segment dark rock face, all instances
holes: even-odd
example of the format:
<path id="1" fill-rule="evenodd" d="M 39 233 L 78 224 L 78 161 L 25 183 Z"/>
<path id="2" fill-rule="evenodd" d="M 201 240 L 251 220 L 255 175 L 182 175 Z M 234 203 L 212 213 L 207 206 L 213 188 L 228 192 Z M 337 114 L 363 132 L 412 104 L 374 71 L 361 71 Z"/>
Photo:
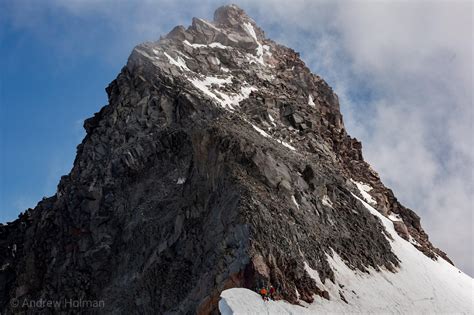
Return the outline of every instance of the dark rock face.
<path id="1" fill-rule="evenodd" d="M 403 221 L 397 230 L 404 238 L 412 237 L 420 244 L 418 248 L 430 257 L 447 256 L 431 245 L 417 215 L 400 204 L 362 157 L 361 143 L 346 134 L 336 94 L 321 78 L 311 73 L 295 52 L 270 40 L 243 11 L 234 5 L 218 8 L 213 23 L 194 18 L 190 28 L 176 27 L 162 40 L 137 46 L 122 71 L 107 89 L 110 103 L 83 124 L 88 134 L 79 146 L 72 171 L 61 179 L 55 196 L 40 201 L 35 209 L 29 209 L 14 222 L 0 226 L 0 308 L 6 313 L 35 310 L 11 307 L 11 300 L 66 299 L 104 300 L 104 307 L 87 311 L 105 313 L 154 313 L 185 314 L 217 312 L 218 295 L 225 288 L 240 286 L 252 288 L 263 283 L 273 283 L 281 297 L 295 304 L 299 298 L 310 302 L 314 293 L 329 299 L 328 292 L 320 290 L 304 269 L 304 262 L 317 271 L 323 282 L 334 277 L 325 256 L 335 250 L 351 268 L 363 270 L 368 266 L 392 268 L 398 265 L 398 258 L 392 253 L 380 221 L 365 210 L 352 194 L 361 195 L 350 179 L 368 184 L 374 189 L 369 192 L 385 215 L 397 214 Z"/>

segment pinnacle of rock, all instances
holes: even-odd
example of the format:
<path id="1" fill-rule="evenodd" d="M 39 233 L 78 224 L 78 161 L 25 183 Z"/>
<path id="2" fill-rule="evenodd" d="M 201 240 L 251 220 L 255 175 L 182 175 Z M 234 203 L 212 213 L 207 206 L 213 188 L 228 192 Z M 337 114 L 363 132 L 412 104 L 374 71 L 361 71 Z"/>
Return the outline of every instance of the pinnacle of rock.
<path id="1" fill-rule="evenodd" d="M 225 5 L 218 8 L 214 13 L 214 22 L 219 25 L 224 25 L 233 27 L 245 22 L 251 21 L 251 19 L 245 12 L 245 11 L 234 4 Z"/>

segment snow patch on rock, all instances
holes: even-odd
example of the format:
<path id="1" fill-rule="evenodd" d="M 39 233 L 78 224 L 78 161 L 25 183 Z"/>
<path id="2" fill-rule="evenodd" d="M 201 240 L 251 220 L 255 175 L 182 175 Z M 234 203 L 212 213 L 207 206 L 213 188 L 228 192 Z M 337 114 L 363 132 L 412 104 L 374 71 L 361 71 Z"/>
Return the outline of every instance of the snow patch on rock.
<path id="1" fill-rule="evenodd" d="M 191 59 L 190 57 L 178 50 L 175 50 L 175 52 L 186 59 L 189 59 L 187 60 Z"/>
<path id="2" fill-rule="evenodd" d="M 296 151 L 296 148 L 293 146 L 289 144 L 288 143 L 278 139 L 274 139 L 278 142 L 284 146 L 288 148 L 293 151 Z"/>
<path id="3" fill-rule="evenodd" d="M 279 139 L 273 137 L 266 132 L 260 128 L 252 124 L 251 124 L 253 128 L 257 131 L 263 136 L 267 138 L 270 138 L 281 144 L 291 150 L 294 151 L 296 150 L 296 148 L 285 142 Z"/>
<path id="4" fill-rule="evenodd" d="M 218 42 L 212 42 L 214 43 L 210 43 L 208 46 L 212 48 L 227 49 L 232 49 L 232 47 L 228 46 L 226 46 Z"/>
<path id="5" fill-rule="evenodd" d="M 209 44 L 203 44 L 191 43 L 187 40 L 184 40 L 183 43 L 193 48 L 206 48 L 211 47 L 209 48 L 227 49 L 232 49 L 232 47 L 228 46 L 226 46 L 218 42 L 213 42 Z"/>
<path id="6" fill-rule="evenodd" d="M 401 217 L 398 214 L 392 213 L 387 217 L 392 221 L 394 222 L 397 221 L 403 221 Z"/>
<path id="7" fill-rule="evenodd" d="M 247 22 L 242 25 L 245 31 L 254 39 L 258 46 L 257 45 L 256 52 L 256 59 L 253 55 L 248 55 L 252 61 L 254 60 L 259 63 L 263 65 L 265 64 L 263 58 L 264 51 L 264 47 L 262 45 L 258 40 L 254 27 L 249 23 Z"/>
<path id="8" fill-rule="evenodd" d="M 294 195 L 292 195 L 291 198 L 292 202 L 294 203 L 298 210 L 299 208 L 300 210 L 300 206 L 297 201 Z"/>
<path id="9" fill-rule="evenodd" d="M 211 91 L 210 86 L 213 84 L 220 86 L 225 83 L 231 83 L 230 79 L 223 79 L 215 77 L 212 77 L 208 76 L 203 79 L 195 78 L 188 78 L 189 81 L 199 90 L 219 103 L 222 107 L 226 108 L 226 104 L 214 93 Z"/>
<path id="10" fill-rule="evenodd" d="M 251 124 L 253 128 L 263 136 L 267 138 L 272 138 L 269 134 L 260 128 L 252 124 Z"/>
<path id="11" fill-rule="evenodd" d="M 358 189 L 365 201 L 374 206 L 374 205 L 378 204 L 377 203 L 369 193 L 369 192 L 373 190 L 373 188 L 369 185 L 361 182 L 357 182 L 351 179 L 352 182 L 356 185 Z"/>
<path id="12" fill-rule="evenodd" d="M 322 204 L 331 208 L 333 208 L 333 204 L 329 197 L 330 196 L 324 195 L 322 199 Z"/>
<path id="13" fill-rule="evenodd" d="M 268 115 L 269 119 L 273 126 L 276 127 L 277 127 L 276 122 L 275 124 L 275 120 L 269 113 Z"/>
<path id="14" fill-rule="evenodd" d="M 184 40 L 183 43 L 189 46 L 194 48 L 198 48 L 207 47 L 207 45 L 203 44 L 191 43 L 187 40 Z"/>
<path id="15" fill-rule="evenodd" d="M 232 83 L 232 75 L 225 78 L 221 78 L 210 76 L 202 78 L 187 78 L 195 87 L 214 100 L 225 109 L 232 111 L 238 106 L 241 101 L 249 97 L 252 91 L 256 91 L 258 89 L 249 85 L 245 82 L 242 85 L 239 93 L 232 93 L 224 92 L 217 89 L 220 88 L 225 84 L 229 84 Z"/>
<path id="16" fill-rule="evenodd" d="M 270 46 L 268 45 L 262 45 L 263 49 L 264 49 L 264 53 L 269 56 L 272 56 L 272 53 L 270 51 Z"/>
<path id="17" fill-rule="evenodd" d="M 409 239 L 409 242 L 414 245 L 416 246 L 420 246 L 420 244 L 410 235 L 408 235 Z"/>
<path id="18" fill-rule="evenodd" d="M 312 95 L 310 94 L 308 98 L 308 105 L 314 107 L 315 107 L 315 105 L 314 100 Z"/>
<path id="19" fill-rule="evenodd" d="M 168 59 L 170 63 L 171 64 L 176 66 L 181 69 L 185 71 L 191 71 L 187 66 L 185 62 L 182 58 L 178 56 L 176 60 L 172 57 L 166 52 L 164 52 L 164 54 Z"/>

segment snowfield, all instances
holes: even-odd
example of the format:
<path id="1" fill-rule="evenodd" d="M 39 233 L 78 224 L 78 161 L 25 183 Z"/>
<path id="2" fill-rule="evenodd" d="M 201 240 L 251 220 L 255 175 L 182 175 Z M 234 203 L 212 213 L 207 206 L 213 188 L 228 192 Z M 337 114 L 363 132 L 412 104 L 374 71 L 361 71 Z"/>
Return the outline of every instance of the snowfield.
<path id="1" fill-rule="evenodd" d="M 301 306 L 290 304 L 284 301 L 270 301 L 264 302 L 258 294 L 248 289 L 238 288 L 229 289 L 222 292 L 219 308 L 223 315 L 264 314 L 345 314 L 349 313 L 366 314 L 437 314 L 474 314 L 474 300 L 473 279 L 441 258 L 435 261 L 427 257 L 411 244 L 400 237 L 395 231 L 392 221 L 381 214 L 365 201 L 354 195 L 365 207 L 370 212 L 381 220 L 387 232 L 392 236 L 393 240 L 388 239 L 394 252 L 401 262 L 397 272 L 393 273 L 384 269 L 378 272 L 369 267 L 369 274 L 351 270 L 335 252 L 327 253 L 328 260 L 335 274 L 336 284 L 327 279 L 323 285 L 315 270 L 305 264 L 306 270 L 315 280 L 320 288 L 329 292 L 330 301 L 315 295 L 314 303 L 309 304 L 301 301 Z M 348 303 L 341 300 L 340 293 L 344 296 Z M 366 187 L 358 187 L 367 194 Z M 342 290 L 339 284 L 343 285 Z"/>

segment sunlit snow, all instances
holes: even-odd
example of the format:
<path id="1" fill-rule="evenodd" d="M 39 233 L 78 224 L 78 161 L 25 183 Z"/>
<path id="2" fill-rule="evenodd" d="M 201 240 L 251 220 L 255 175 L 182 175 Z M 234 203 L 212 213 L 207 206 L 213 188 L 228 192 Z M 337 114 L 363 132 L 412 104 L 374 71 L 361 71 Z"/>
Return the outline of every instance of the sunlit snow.
<path id="1" fill-rule="evenodd" d="M 260 128 L 252 124 L 251 124 L 254 129 L 259 132 L 262 136 L 273 139 L 274 140 L 279 143 L 293 151 L 297 150 L 296 149 L 296 148 L 281 140 L 273 137 L 266 132 Z"/>
<path id="2" fill-rule="evenodd" d="M 203 44 L 191 43 L 187 40 L 184 40 L 183 43 L 191 47 L 196 48 L 207 47 L 207 45 Z"/>
<path id="3" fill-rule="evenodd" d="M 254 60 L 263 65 L 264 65 L 263 55 L 263 51 L 264 49 L 262 45 L 258 40 L 254 27 L 249 23 L 247 22 L 248 23 L 243 23 L 243 27 L 246 32 L 254 39 L 258 46 L 257 45 L 256 52 L 256 59 L 254 56 L 247 54 L 248 58 L 249 56 L 251 60 Z"/>
<path id="4" fill-rule="evenodd" d="M 315 105 L 314 100 L 312 95 L 310 94 L 308 98 L 308 105 L 313 106 L 311 107 L 315 107 Z"/>
<path id="5" fill-rule="evenodd" d="M 259 295 L 250 290 L 238 288 L 223 291 L 219 305 L 222 314 L 314 314 L 329 313 L 346 314 L 350 313 L 365 314 L 414 314 L 451 313 L 470 314 L 474 313 L 473 302 L 473 279 L 443 259 L 432 260 L 398 235 L 395 230 L 392 222 L 381 214 L 369 204 L 355 195 L 352 196 L 362 203 L 367 211 L 379 218 L 392 239 L 387 238 L 394 252 L 400 261 L 400 265 L 395 273 L 389 271 L 382 268 L 379 272 L 369 266 L 368 273 L 351 270 L 334 250 L 326 254 L 329 263 L 335 274 L 335 283 L 327 279 L 323 285 L 316 271 L 306 263 L 304 267 L 320 288 L 329 292 L 330 301 L 315 295 L 314 303 L 309 304 L 302 301 L 300 305 L 292 305 L 284 301 L 263 301 Z M 347 303 L 342 300 L 339 295 L 343 295 Z"/>
<path id="6" fill-rule="evenodd" d="M 326 195 L 324 195 L 322 199 L 322 204 L 331 208 L 333 207 L 333 204 L 329 197 Z"/>
<path id="7" fill-rule="evenodd" d="M 212 42 L 214 43 L 210 43 L 208 46 L 212 48 L 227 49 L 232 49 L 232 47 L 228 46 L 226 46 L 218 42 Z"/>
<path id="8" fill-rule="evenodd" d="M 270 120 L 270 121 L 275 128 L 277 126 L 275 122 L 275 120 L 269 113 L 268 116 Z"/>
<path id="9" fill-rule="evenodd" d="M 262 135 L 262 136 L 271 138 L 271 136 L 263 130 L 260 128 L 252 124 L 252 127 L 258 132 Z"/>
<path id="10" fill-rule="evenodd" d="M 369 192 L 373 190 L 373 188 L 369 185 L 361 182 L 357 182 L 351 179 L 351 180 L 357 187 L 365 201 L 374 206 L 374 205 L 378 204 L 377 203 L 369 193 Z"/>
<path id="11" fill-rule="evenodd" d="M 388 217 L 390 220 L 395 222 L 396 221 L 402 221 L 401 217 L 397 214 L 391 213 Z"/>
<path id="12" fill-rule="evenodd" d="M 177 59 L 175 59 L 168 54 L 169 53 L 164 52 L 164 54 L 168 59 L 170 63 L 186 71 L 190 71 L 190 70 L 186 65 L 185 61 L 180 57 L 178 55 Z"/>
<path id="13" fill-rule="evenodd" d="M 207 45 L 205 44 L 190 43 L 188 40 L 184 40 L 183 43 L 191 47 L 196 48 L 203 48 L 208 47 L 212 48 L 225 49 L 232 49 L 232 47 L 228 46 L 226 46 L 218 42 L 213 42 Z"/>
<path id="14" fill-rule="evenodd" d="M 300 206 L 296 200 L 295 196 L 293 194 L 291 197 L 292 202 L 294 203 L 298 210 L 300 207 Z"/>
<path id="15" fill-rule="evenodd" d="M 245 83 L 240 88 L 240 93 L 224 92 L 216 88 L 217 89 L 212 88 L 213 85 L 215 85 L 219 88 L 226 84 L 230 84 L 232 81 L 232 75 L 225 78 L 221 78 L 209 76 L 202 78 L 187 78 L 191 83 L 202 92 L 216 101 L 224 108 L 232 111 L 238 106 L 241 101 L 249 97 L 252 91 L 256 91 L 258 89 Z"/>

